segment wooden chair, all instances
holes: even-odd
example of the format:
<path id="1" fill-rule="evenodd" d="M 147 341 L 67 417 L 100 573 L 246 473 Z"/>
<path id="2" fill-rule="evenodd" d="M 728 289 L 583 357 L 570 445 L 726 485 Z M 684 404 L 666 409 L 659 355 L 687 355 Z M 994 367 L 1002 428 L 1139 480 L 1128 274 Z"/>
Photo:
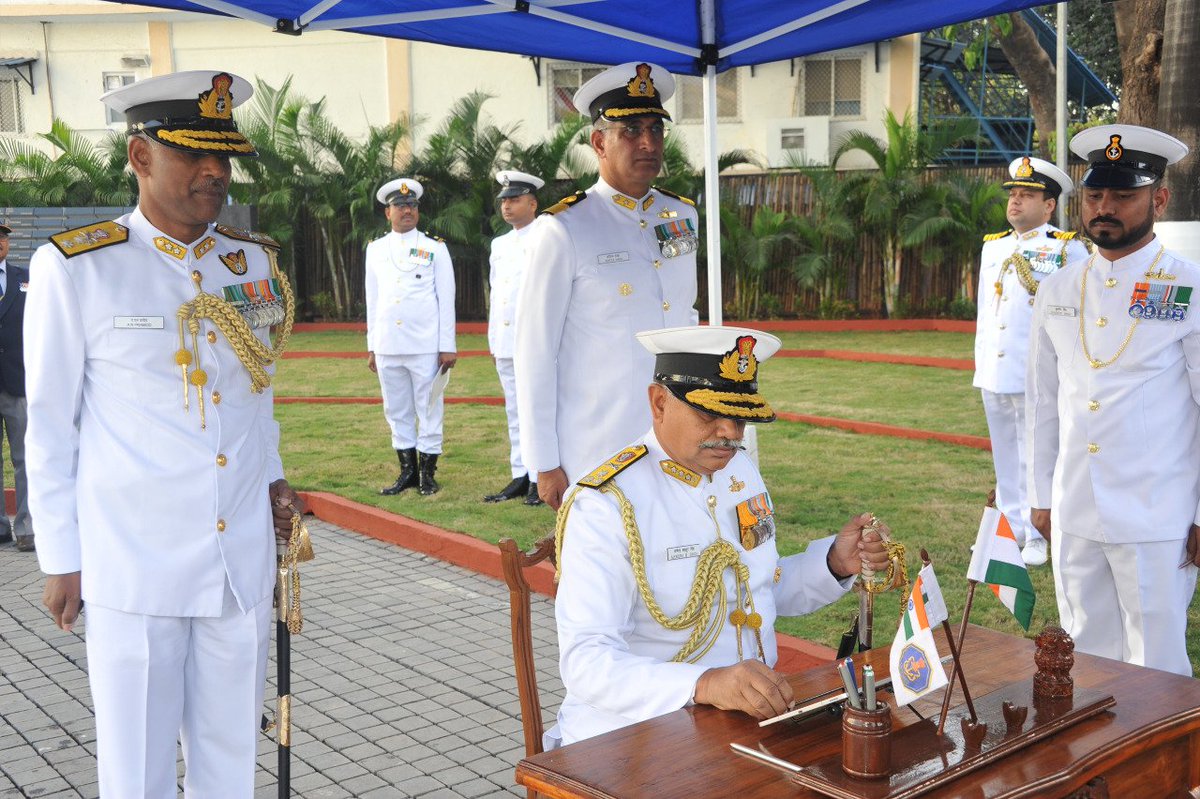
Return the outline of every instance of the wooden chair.
<path id="1" fill-rule="evenodd" d="M 510 590 L 511 627 L 514 663 L 527 756 L 542 753 L 543 722 L 534 659 L 530 597 L 531 589 L 524 570 L 545 561 L 555 563 L 554 538 L 552 534 L 538 540 L 530 552 L 523 552 L 513 539 L 506 538 L 499 541 L 504 578 Z M 536 793 L 530 789 L 529 798 L 535 799 Z"/>

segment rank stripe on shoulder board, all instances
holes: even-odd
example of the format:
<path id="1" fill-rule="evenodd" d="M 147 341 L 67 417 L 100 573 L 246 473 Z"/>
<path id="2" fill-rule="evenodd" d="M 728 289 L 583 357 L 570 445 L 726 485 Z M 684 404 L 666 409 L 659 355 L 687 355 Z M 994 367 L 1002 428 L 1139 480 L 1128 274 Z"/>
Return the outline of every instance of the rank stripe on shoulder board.
<path id="1" fill-rule="evenodd" d="M 542 211 L 541 214 L 548 214 L 552 215 L 560 213 L 568 209 L 572 206 L 587 198 L 586 192 L 581 190 L 561 199 L 555 204 Z"/>
<path id="2" fill-rule="evenodd" d="M 666 196 L 673 198 L 695 208 L 695 202 L 691 199 L 662 188 L 654 186 L 653 189 Z"/>
<path id="3" fill-rule="evenodd" d="M 69 258 L 106 247 L 126 242 L 129 237 L 129 229 L 114 221 L 105 221 L 54 234 L 48 238 L 65 258 Z"/>
<path id="4" fill-rule="evenodd" d="M 593 488 L 598 488 L 641 458 L 645 456 L 648 450 L 646 446 L 640 444 L 625 448 L 578 481 L 578 485 Z"/>
<path id="5" fill-rule="evenodd" d="M 277 250 L 281 249 L 281 245 L 271 237 L 264 234 L 233 227 L 218 223 L 215 227 L 216 232 L 222 235 L 232 239 L 254 243 Z"/>
<path id="6" fill-rule="evenodd" d="M 985 242 L 997 240 L 1004 238 L 1013 233 L 1011 229 L 1003 232 L 991 233 L 983 236 L 983 241 Z"/>

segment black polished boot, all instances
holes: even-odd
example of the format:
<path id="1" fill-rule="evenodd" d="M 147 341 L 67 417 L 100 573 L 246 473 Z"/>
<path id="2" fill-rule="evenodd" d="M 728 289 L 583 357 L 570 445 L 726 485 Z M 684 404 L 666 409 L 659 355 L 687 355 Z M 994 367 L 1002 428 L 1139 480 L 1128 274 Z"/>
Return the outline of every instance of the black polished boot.
<path id="1" fill-rule="evenodd" d="M 441 488 L 434 478 L 439 455 L 417 452 L 419 480 L 419 493 L 424 496 L 428 496 L 437 493 Z"/>
<path id="2" fill-rule="evenodd" d="M 401 468 L 398 478 L 393 484 L 380 490 L 380 495 L 396 495 L 409 488 L 418 486 L 419 482 L 418 474 L 417 455 L 415 448 L 396 450 Z"/>
<path id="3" fill-rule="evenodd" d="M 546 504 L 540 499 L 536 482 L 531 481 L 529 484 L 526 496 L 523 503 L 528 506 L 538 506 Z"/>
<path id="4" fill-rule="evenodd" d="M 528 492 L 529 480 L 528 475 L 524 475 L 520 477 L 515 478 L 504 488 L 499 493 L 487 495 L 483 498 L 485 502 L 495 503 L 509 500 L 524 496 Z"/>

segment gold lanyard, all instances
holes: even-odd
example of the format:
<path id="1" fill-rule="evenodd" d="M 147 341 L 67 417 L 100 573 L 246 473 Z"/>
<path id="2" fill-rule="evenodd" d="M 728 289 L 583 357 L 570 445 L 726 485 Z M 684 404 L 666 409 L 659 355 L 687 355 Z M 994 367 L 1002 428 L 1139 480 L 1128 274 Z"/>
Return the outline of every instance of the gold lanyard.
<path id="1" fill-rule="evenodd" d="M 1086 339 L 1086 322 L 1085 303 L 1088 274 L 1094 263 L 1096 257 L 1094 253 L 1086 264 L 1081 283 L 1081 291 L 1079 321 L 1079 332 L 1083 353 L 1093 369 L 1100 369 L 1110 366 L 1119 359 L 1129 344 L 1141 318 L 1137 317 L 1131 323 L 1126 335 L 1113 357 L 1106 361 L 1097 360 L 1091 356 Z M 1147 274 L 1152 273 L 1165 251 L 1165 247 L 1161 247 L 1147 270 Z"/>

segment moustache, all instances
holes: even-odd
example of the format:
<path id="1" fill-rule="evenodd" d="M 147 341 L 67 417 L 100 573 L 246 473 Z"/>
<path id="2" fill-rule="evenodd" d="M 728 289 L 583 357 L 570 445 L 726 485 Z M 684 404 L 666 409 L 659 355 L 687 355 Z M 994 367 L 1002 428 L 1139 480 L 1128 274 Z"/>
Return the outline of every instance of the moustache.
<path id="1" fill-rule="evenodd" d="M 224 193 L 228 190 L 225 183 L 219 180 L 207 180 L 194 185 L 191 190 L 195 193 L 212 193 L 217 192 Z"/>
<path id="2" fill-rule="evenodd" d="M 746 450 L 742 439 L 728 439 L 722 438 L 710 441 L 706 441 L 700 444 L 700 449 L 712 449 L 741 450 Z"/>
<path id="3" fill-rule="evenodd" d="M 1094 218 L 1088 222 L 1088 227 L 1098 224 L 1109 224 L 1118 226 L 1122 226 L 1120 220 L 1111 217 L 1103 216 Z"/>

